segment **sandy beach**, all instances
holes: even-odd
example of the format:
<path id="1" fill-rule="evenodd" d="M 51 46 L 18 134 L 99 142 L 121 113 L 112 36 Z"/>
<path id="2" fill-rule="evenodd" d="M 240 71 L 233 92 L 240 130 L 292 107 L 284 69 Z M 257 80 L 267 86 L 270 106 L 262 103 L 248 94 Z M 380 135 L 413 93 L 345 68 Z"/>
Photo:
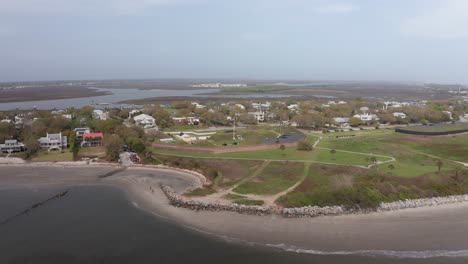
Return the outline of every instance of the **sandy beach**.
<path id="1" fill-rule="evenodd" d="M 143 168 L 129 168 L 108 177 L 99 177 L 114 171 L 116 167 L 106 165 L 80 166 L 39 166 L 32 164 L 25 165 L 0 165 L 0 190 L 8 188 L 46 188 L 50 186 L 105 185 L 115 186 L 122 189 L 136 206 L 155 215 L 169 219 L 189 228 L 207 235 L 213 235 L 219 238 L 255 243 L 284 248 L 282 249 L 319 254 L 343 254 L 362 253 L 422 257 L 444 255 L 467 255 L 468 249 L 467 241 L 468 233 L 468 203 L 464 203 L 387 212 L 366 214 L 309 218 L 284 218 L 277 215 L 263 216 L 245 215 L 229 212 L 197 212 L 186 209 L 178 208 L 169 205 L 167 199 L 159 187 L 160 183 L 172 186 L 178 192 L 200 185 L 200 178 L 191 174 L 165 169 Z"/>

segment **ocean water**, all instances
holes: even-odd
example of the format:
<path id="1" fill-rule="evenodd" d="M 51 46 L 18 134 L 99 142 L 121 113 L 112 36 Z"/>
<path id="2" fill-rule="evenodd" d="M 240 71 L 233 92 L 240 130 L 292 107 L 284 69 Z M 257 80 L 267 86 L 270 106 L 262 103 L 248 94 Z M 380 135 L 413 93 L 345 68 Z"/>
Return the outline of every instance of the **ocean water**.
<path id="1" fill-rule="evenodd" d="M 126 197 L 122 191 L 114 187 L 98 186 L 71 187 L 64 197 L 51 200 L 34 208 L 30 207 L 66 189 L 16 189 L 0 190 L 0 263 L 45 263 L 49 264 L 60 263 L 185 263 L 223 264 L 242 263 L 268 264 L 285 263 L 462 263 L 468 263 L 468 257 L 448 257 L 426 258 L 422 255 L 418 257 L 401 255 L 387 256 L 366 253 L 349 255 L 338 253 L 328 255 L 318 252 L 275 246 L 262 246 L 209 236 L 177 225 L 167 220 L 156 217 L 137 208 Z"/>

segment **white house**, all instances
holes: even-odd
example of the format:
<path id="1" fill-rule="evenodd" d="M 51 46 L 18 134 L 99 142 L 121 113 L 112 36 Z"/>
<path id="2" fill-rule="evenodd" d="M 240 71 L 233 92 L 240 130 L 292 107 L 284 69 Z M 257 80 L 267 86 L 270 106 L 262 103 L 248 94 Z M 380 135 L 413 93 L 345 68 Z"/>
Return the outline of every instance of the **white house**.
<path id="1" fill-rule="evenodd" d="M 407 116 L 405 113 L 401 112 L 394 112 L 393 115 L 395 117 L 405 119 Z"/>
<path id="2" fill-rule="evenodd" d="M 334 120 L 335 124 L 340 125 L 341 128 L 345 128 L 349 127 L 349 118 L 345 117 L 335 117 Z"/>
<path id="3" fill-rule="evenodd" d="M 145 114 L 141 114 L 134 117 L 133 118 L 133 119 L 137 125 L 140 125 L 144 127 L 145 128 L 151 128 L 155 127 L 155 120 L 152 116 Z"/>
<path id="4" fill-rule="evenodd" d="M 78 141 L 82 141 L 83 139 L 83 135 L 85 134 L 89 134 L 91 130 L 89 129 L 91 128 L 75 128 L 74 130 L 76 137 L 76 138 Z"/>
<path id="5" fill-rule="evenodd" d="M 240 109 L 245 110 L 245 106 L 241 104 L 236 104 L 234 105 Z"/>
<path id="6" fill-rule="evenodd" d="M 357 114 L 352 117 L 358 118 L 362 121 L 365 122 L 369 122 L 375 120 L 379 120 L 379 118 L 374 114 L 364 113 L 366 114 Z"/>
<path id="7" fill-rule="evenodd" d="M 12 120 L 7 118 L 3 119 L 0 121 L 2 123 L 12 123 Z"/>
<path id="8" fill-rule="evenodd" d="M 265 112 L 257 111 L 259 112 L 248 112 L 248 114 L 254 116 L 254 117 L 257 121 L 257 122 L 261 123 L 259 122 L 264 122 L 265 120 Z"/>
<path id="9" fill-rule="evenodd" d="M 72 114 L 62 114 L 62 117 L 66 119 L 72 119 L 73 118 Z"/>
<path id="10" fill-rule="evenodd" d="M 299 105 L 297 104 L 290 104 L 290 105 L 286 107 L 290 110 L 298 110 L 299 109 Z"/>
<path id="11" fill-rule="evenodd" d="M 0 144 L 0 152 L 6 153 L 17 152 L 21 152 L 25 150 L 26 149 L 24 144 L 15 140 L 5 140 L 4 144 Z"/>
<path id="12" fill-rule="evenodd" d="M 196 102 L 192 102 L 191 104 L 195 106 L 197 109 L 201 109 L 206 108 L 206 106 L 198 103 Z"/>
<path id="13" fill-rule="evenodd" d="M 94 109 L 92 115 L 94 119 L 104 120 L 107 120 L 109 117 L 109 113 L 105 111 L 98 109 Z"/>
<path id="14" fill-rule="evenodd" d="M 132 118 L 132 117 L 142 113 L 142 111 L 137 109 L 132 109 L 134 110 L 129 111 L 129 115 L 128 117 L 129 119 Z"/>
<path id="15" fill-rule="evenodd" d="M 451 120 L 453 119 L 453 115 L 452 112 L 448 111 L 441 111 L 448 116 Z"/>
<path id="16" fill-rule="evenodd" d="M 266 102 L 264 103 L 252 103 L 252 107 L 255 109 L 260 110 L 268 110 L 270 108 L 271 104 L 270 102 Z"/>
<path id="17" fill-rule="evenodd" d="M 68 141 L 67 136 L 63 136 L 61 132 L 59 133 L 52 134 L 46 133 L 46 137 L 42 137 L 38 139 L 39 144 L 42 149 L 55 150 L 61 150 L 68 147 Z"/>

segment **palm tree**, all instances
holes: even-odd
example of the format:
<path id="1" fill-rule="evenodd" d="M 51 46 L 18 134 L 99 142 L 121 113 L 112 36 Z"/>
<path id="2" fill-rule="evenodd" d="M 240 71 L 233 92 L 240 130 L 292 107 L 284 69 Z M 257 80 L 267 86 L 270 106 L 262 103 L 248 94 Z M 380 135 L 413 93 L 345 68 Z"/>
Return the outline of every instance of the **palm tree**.
<path id="1" fill-rule="evenodd" d="M 442 161 L 442 159 L 441 161 L 440 159 L 436 161 L 436 164 L 438 168 L 438 172 L 440 172 L 442 167 L 444 164 Z"/>
<path id="2" fill-rule="evenodd" d="M 331 149 L 330 152 L 332 154 L 333 158 L 334 161 L 335 159 L 336 150 L 335 149 Z"/>

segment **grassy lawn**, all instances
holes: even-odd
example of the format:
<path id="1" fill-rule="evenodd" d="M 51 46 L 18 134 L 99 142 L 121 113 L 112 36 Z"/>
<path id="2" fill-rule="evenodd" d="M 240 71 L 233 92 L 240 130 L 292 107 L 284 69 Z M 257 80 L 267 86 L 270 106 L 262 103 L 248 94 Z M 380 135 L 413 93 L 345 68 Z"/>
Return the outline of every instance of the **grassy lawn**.
<path id="1" fill-rule="evenodd" d="M 270 195 L 278 193 L 285 190 L 293 185 L 302 178 L 307 168 L 304 163 L 296 162 L 272 162 L 258 175 L 234 189 L 234 192 L 242 194 L 247 194 Z"/>
<path id="2" fill-rule="evenodd" d="M 305 180 L 293 191 L 279 198 L 276 202 L 282 206 L 291 207 L 299 207 L 309 205 L 323 206 L 336 205 L 342 205 L 346 207 L 354 207 L 357 205 L 361 208 L 372 208 L 377 206 L 382 202 L 428 197 L 454 195 L 468 193 L 468 170 L 464 169 L 458 171 L 452 170 L 444 170 L 439 173 L 433 171 L 422 176 L 410 178 L 406 178 L 385 174 L 387 173 L 375 169 L 367 170 L 354 167 L 311 164 L 311 167 Z"/>
<path id="3" fill-rule="evenodd" d="M 212 188 L 216 188 L 220 187 L 222 188 L 234 185 L 241 180 L 251 175 L 262 165 L 263 161 L 239 160 L 202 159 L 186 158 L 162 155 L 157 154 L 152 156 L 164 164 L 181 168 L 200 171 L 213 182 Z"/>
<path id="4" fill-rule="evenodd" d="M 106 151 L 105 147 L 84 147 L 79 149 L 78 156 L 81 157 L 85 157 L 94 158 L 96 157 L 101 158 L 105 158 L 106 156 Z"/>
<path id="5" fill-rule="evenodd" d="M 295 148 L 297 147 L 289 147 L 282 150 L 278 148 L 276 149 L 261 150 L 255 151 L 239 152 L 216 154 L 200 153 L 170 150 L 166 150 L 158 149 L 154 150 L 155 153 L 193 157 L 210 158 L 236 158 L 241 159 L 264 160 L 277 160 L 304 161 L 332 163 L 347 165 L 369 165 L 372 163 L 365 159 L 372 157 L 372 155 L 358 154 L 337 151 L 336 154 L 332 155 L 329 150 L 321 149 L 315 149 L 311 151 L 300 151 Z M 386 161 L 390 158 L 381 157 L 377 156 L 376 158 L 380 161 Z"/>
<path id="6" fill-rule="evenodd" d="M 468 129 L 468 124 L 463 124 L 465 125 L 459 124 L 448 124 L 444 125 L 440 125 L 434 126 L 429 125 L 425 126 L 409 126 L 401 128 L 403 130 L 411 131 L 424 132 L 447 132 L 459 130 L 463 130 Z"/>
<path id="7" fill-rule="evenodd" d="M 49 151 L 51 152 L 44 151 L 40 151 L 37 156 L 32 159 L 34 161 L 40 162 L 55 161 L 73 161 L 73 155 L 70 151 L 66 150 L 63 151 L 65 152 L 57 151 Z"/>
<path id="8" fill-rule="evenodd" d="M 423 136 L 403 135 L 400 135 L 395 141 L 413 150 L 425 153 L 445 159 L 453 160 L 463 162 L 468 162 L 468 134 L 464 134 L 460 135 L 440 136 L 425 137 Z"/>

